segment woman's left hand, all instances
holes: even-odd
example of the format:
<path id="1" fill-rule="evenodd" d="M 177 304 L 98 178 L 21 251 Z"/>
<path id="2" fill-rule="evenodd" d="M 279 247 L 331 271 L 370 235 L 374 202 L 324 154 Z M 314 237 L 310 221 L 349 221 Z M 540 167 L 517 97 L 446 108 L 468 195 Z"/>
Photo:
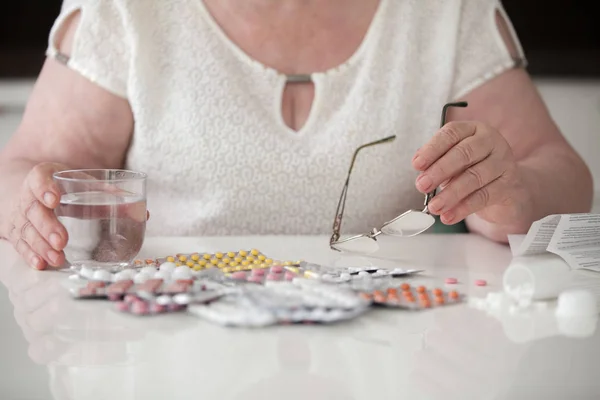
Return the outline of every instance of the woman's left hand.
<path id="1" fill-rule="evenodd" d="M 495 129 L 482 122 L 449 122 L 438 131 L 430 141 L 417 151 L 412 161 L 413 167 L 421 172 L 416 181 L 416 188 L 426 194 L 438 186 L 442 189 L 429 204 L 428 210 L 433 214 L 440 215 L 444 224 L 456 224 L 471 214 L 475 214 L 486 221 L 503 225 L 517 225 L 531 214 L 531 196 L 524 182 L 521 170 L 506 139 Z"/>

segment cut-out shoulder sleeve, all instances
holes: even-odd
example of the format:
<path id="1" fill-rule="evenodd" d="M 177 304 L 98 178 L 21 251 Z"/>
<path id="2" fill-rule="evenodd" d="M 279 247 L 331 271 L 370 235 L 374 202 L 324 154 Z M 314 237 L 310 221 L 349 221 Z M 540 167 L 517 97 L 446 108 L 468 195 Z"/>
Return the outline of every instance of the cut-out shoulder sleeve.
<path id="1" fill-rule="evenodd" d="M 463 0 L 461 8 L 460 18 L 457 41 L 454 79 L 451 92 L 451 99 L 457 99 L 489 80 L 495 77 L 508 69 L 527 65 L 526 58 L 518 38 L 510 20 L 499 0 Z"/>
<path id="2" fill-rule="evenodd" d="M 63 7 L 50 32 L 48 46 L 46 54 L 60 62 L 106 90 L 120 97 L 127 98 L 127 94 L 131 55 L 124 10 L 122 8 L 119 1 L 108 0 L 66 0 Z M 69 22 L 79 12 L 79 19 L 76 27 L 71 48 L 68 55 L 60 51 L 61 38 Z"/>

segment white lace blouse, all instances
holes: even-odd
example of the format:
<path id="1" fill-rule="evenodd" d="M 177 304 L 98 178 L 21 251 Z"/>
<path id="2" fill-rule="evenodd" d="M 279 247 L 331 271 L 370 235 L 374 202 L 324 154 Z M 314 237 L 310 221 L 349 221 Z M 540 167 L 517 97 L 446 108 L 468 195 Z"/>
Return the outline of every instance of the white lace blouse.
<path id="1" fill-rule="evenodd" d="M 59 58 L 54 37 L 68 16 L 79 9 L 82 13 L 71 56 L 63 61 L 71 68 L 108 91 L 128 100 L 134 113 L 135 130 L 125 167 L 148 173 L 149 234 L 176 235 L 305 234 L 329 233 L 353 151 L 360 145 L 395 133 L 395 142 L 365 149 L 357 158 L 350 184 L 342 232 L 364 233 L 410 208 L 422 208 L 423 197 L 414 187 L 415 172 L 411 169 L 412 154 L 436 132 L 443 103 L 461 98 L 465 93 L 515 65 L 494 23 L 496 10 L 507 18 L 499 0 L 382 0 L 362 44 L 345 63 L 329 70 L 311 74 L 316 93 L 307 122 L 297 133 L 284 124 L 280 104 L 286 76 L 257 62 L 228 39 L 200 0 L 67 0 L 50 35 L 48 55 Z M 509 24 L 515 43 L 520 44 Z"/>

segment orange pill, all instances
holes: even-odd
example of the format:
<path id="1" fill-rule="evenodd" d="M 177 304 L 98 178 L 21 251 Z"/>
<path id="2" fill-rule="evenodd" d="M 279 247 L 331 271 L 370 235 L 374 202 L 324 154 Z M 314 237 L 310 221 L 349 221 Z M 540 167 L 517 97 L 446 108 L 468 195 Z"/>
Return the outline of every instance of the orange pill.
<path id="1" fill-rule="evenodd" d="M 443 297 L 436 297 L 435 300 L 436 303 L 441 305 L 444 304 L 445 301 Z"/>
<path id="2" fill-rule="evenodd" d="M 371 294 L 363 292 L 361 294 L 360 292 L 360 297 L 366 300 L 369 300 L 369 302 L 372 298 Z"/>
<path id="3" fill-rule="evenodd" d="M 376 294 L 373 296 L 373 300 L 378 303 L 385 303 L 386 301 L 386 300 L 385 296 Z"/>
<path id="4" fill-rule="evenodd" d="M 403 290 L 401 291 L 406 291 L 410 290 L 411 287 L 410 286 L 408 283 L 404 283 L 399 287 Z"/>
<path id="5" fill-rule="evenodd" d="M 398 292 L 397 293 L 397 289 L 393 288 L 388 288 L 387 290 L 387 294 L 390 296 L 397 296 Z"/>
<path id="6" fill-rule="evenodd" d="M 457 299 L 459 296 L 457 292 L 456 291 L 453 291 L 449 292 L 449 297 L 453 299 Z"/>
<path id="7" fill-rule="evenodd" d="M 425 308 L 430 308 L 431 306 L 431 305 L 430 301 L 426 300 L 421 302 L 421 306 Z"/>
<path id="8" fill-rule="evenodd" d="M 406 301 L 407 301 L 411 303 L 415 302 L 415 300 L 413 296 L 412 295 L 408 295 L 406 296 L 405 297 Z"/>
<path id="9" fill-rule="evenodd" d="M 429 298 L 428 294 L 425 292 L 421 293 L 419 293 L 419 298 L 422 300 L 428 300 Z"/>
<path id="10" fill-rule="evenodd" d="M 417 288 L 417 292 L 420 293 L 424 293 L 426 290 L 424 286 L 420 286 Z"/>
<path id="11" fill-rule="evenodd" d="M 442 291 L 440 288 L 436 288 L 433 290 L 433 294 L 436 296 L 441 296 L 443 292 Z"/>

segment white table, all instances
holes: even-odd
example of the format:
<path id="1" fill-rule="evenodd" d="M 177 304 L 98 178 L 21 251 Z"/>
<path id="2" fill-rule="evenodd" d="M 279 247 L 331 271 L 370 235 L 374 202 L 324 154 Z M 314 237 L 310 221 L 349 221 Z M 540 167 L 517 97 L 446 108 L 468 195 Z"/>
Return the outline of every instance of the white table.
<path id="1" fill-rule="evenodd" d="M 72 300 L 59 284 L 65 273 L 34 271 L 24 266 L 6 243 L 0 243 L 2 262 L 0 266 L 0 399 L 8 399 L 315 399 L 591 399 L 600 397 L 600 332 L 587 337 L 568 337 L 560 333 L 549 318 L 530 315 L 495 317 L 461 304 L 417 313 L 376 309 L 351 322 L 329 326 L 285 326 L 260 329 L 223 328 L 184 314 L 138 317 L 115 313 L 109 302 Z M 501 274 L 512 259 L 508 248 L 473 235 L 424 235 L 410 239 L 381 238 L 382 250 L 373 258 L 346 257 L 328 249 L 326 237 L 147 238 L 141 257 L 151 257 L 180 251 L 225 251 L 256 247 L 274 258 L 301 259 L 345 265 L 368 262 L 388 267 L 419 267 L 427 270 L 417 281 L 440 286 L 446 277 L 456 277 L 462 283 L 456 287 L 473 297 L 501 290 Z M 475 279 L 486 279 L 490 284 L 484 288 L 472 285 Z"/>

